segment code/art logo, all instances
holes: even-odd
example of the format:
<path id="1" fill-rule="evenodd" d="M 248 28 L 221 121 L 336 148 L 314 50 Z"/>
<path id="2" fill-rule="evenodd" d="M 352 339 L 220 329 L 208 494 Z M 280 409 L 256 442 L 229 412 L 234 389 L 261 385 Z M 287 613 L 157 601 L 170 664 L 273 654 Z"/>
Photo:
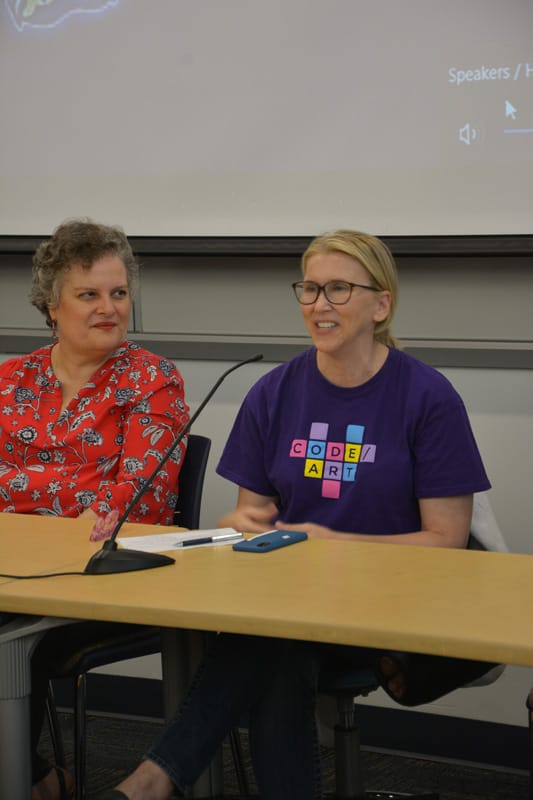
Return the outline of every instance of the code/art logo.
<path id="1" fill-rule="evenodd" d="M 56 27 L 68 17 L 75 14 L 92 13 L 99 13 L 118 4 L 119 0 L 78 0 L 74 2 L 70 0 L 5 0 L 8 11 L 17 30 L 21 31 L 25 28 L 49 28 Z"/>
<path id="2" fill-rule="evenodd" d="M 291 445 L 290 457 L 304 459 L 304 477 L 318 479 L 322 481 L 321 493 L 323 497 L 336 499 L 340 497 L 342 483 L 355 481 L 359 465 L 363 463 L 374 463 L 376 454 L 376 445 L 364 443 L 364 426 L 352 425 L 346 426 L 345 441 L 328 441 L 329 424 L 317 422 L 311 424 L 309 439 L 294 439 Z"/>

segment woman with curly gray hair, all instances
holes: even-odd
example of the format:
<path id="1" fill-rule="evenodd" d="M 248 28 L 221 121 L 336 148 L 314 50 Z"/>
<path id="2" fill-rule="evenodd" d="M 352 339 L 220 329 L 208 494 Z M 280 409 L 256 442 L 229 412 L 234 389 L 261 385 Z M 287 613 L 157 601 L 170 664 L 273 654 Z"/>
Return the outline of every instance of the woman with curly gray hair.
<path id="1" fill-rule="evenodd" d="M 52 342 L 28 355 L 7 360 L 0 365 L 0 512 L 6 512 L 93 518 L 95 522 L 110 515 L 120 515 L 189 419 L 181 375 L 173 364 L 126 339 L 139 268 L 125 233 L 120 229 L 84 219 L 72 219 L 61 224 L 35 252 L 30 300 L 43 314 L 52 332 Z M 33 800 L 61 800 L 71 792 L 72 777 L 41 759 L 36 751 L 42 725 L 48 676 L 54 673 L 54 659 L 61 660 L 80 643 L 100 638 L 103 623 L 86 623 L 70 626 L 68 639 L 52 630 L 39 643 L 32 659 L 32 696 Z M 154 479 L 143 499 L 130 513 L 129 521 L 171 525 L 177 494 L 178 476 L 186 445 L 181 445 Z"/>

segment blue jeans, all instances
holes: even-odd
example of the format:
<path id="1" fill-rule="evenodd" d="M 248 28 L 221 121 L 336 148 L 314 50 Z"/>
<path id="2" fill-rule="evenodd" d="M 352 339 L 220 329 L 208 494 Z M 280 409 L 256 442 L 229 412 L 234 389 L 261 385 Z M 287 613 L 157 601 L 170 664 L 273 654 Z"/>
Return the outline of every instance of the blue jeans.
<path id="1" fill-rule="evenodd" d="M 320 757 L 315 718 L 315 705 L 318 677 L 321 666 L 333 652 L 342 651 L 348 663 L 362 665 L 371 663 L 371 651 L 355 648 L 332 648 L 327 645 L 279 639 L 220 633 L 197 674 L 187 697 L 180 707 L 174 719 L 145 756 L 163 769 L 181 793 L 195 782 L 208 766 L 227 733 L 246 717 L 248 722 L 250 750 L 260 797 L 264 800 L 316 800 L 321 797 Z"/>

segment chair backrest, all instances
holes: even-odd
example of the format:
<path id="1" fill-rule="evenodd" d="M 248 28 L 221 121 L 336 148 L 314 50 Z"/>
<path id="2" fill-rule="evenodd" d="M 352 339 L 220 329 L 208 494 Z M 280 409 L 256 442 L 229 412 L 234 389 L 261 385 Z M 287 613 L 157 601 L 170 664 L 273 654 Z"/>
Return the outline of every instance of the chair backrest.
<path id="1" fill-rule="evenodd" d="M 470 535 L 468 546 L 469 549 L 473 549 L 503 552 L 508 552 L 509 548 L 501 531 L 491 506 L 488 493 L 486 492 L 475 493 L 473 499 L 473 508 Z"/>
<path id="2" fill-rule="evenodd" d="M 175 509 L 174 520 L 175 525 L 191 529 L 199 529 L 201 502 L 206 469 L 211 445 L 211 438 L 196 434 L 189 434 L 187 448 L 184 461 L 179 474 L 179 494 Z"/>

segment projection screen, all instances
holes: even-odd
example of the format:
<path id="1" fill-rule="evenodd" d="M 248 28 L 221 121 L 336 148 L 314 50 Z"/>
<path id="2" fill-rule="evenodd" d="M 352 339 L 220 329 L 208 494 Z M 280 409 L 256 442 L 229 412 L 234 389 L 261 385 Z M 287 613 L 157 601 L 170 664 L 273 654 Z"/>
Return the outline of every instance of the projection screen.
<path id="1" fill-rule="evenodd" d="M 309 236 L 330 227 L 355 227 L 383 235 L 530 234 L 533 215 L 533 2 L 529 0 L 149 0 L 0 0 L 0 105 L 2 125 L 0 160 L 0 235 L 46 235 L 64 218 L 82 215 L 122 225 L 130 236 Z"/>

